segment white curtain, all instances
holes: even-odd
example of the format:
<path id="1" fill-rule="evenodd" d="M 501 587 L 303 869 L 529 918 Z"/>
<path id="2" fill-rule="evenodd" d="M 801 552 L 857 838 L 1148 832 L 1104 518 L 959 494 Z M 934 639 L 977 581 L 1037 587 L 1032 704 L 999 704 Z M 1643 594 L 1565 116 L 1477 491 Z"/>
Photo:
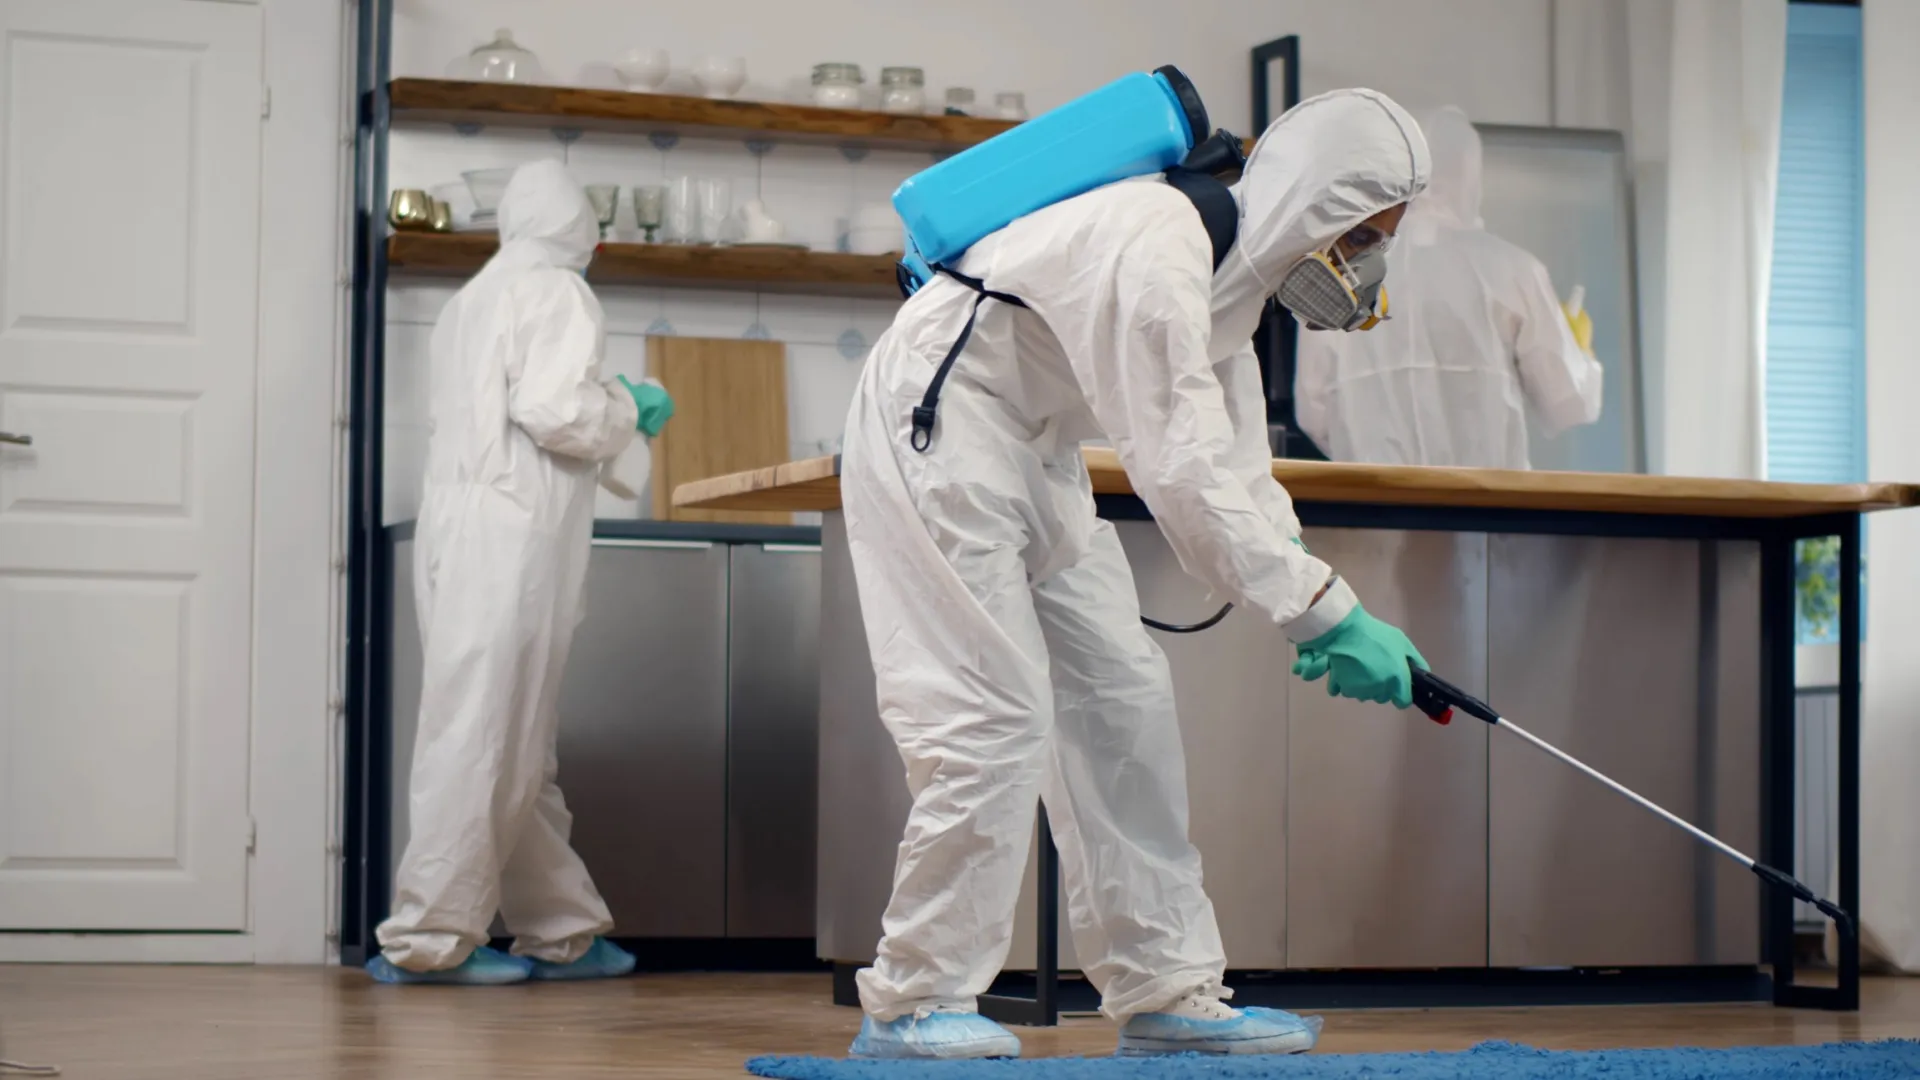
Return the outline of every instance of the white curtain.
<path id="1" fill-rule="evenodd" d="M 1920 637 L 1920 508 L 1869 516 L 1862 748 L 1862 942 L 1869 956 L 1909 972 L 1920 972 L 1920 667 L 1913 660 Z M 1920 482 L 1920 429 L 1912 418 L 1913 403 L 1920 400 L 1920 350 L 1915 347 L 1912 311 L 1920 286 L 1913 253 L 1920 249 L 1920 204 L 1913 199 L 1912 178 L 1920 169 L 1920 72 L 1911 45 L 1920 39 L 1920 4 L 1910 0 L 1863 0 L 1866 206 L 1866 312 L 1868 468 L 1874 479 Z"/>
<path id="2" fill-rule="evenodd" d="M 1764 382 L 1765 326 L 1786 35 L 1786 0 L 1554 0 L 1554 118 L 1560 126 L 1617 128 L 1626 134 L 1634 165 L 1642 351 L 1649 469 L 1666 474 L 1756 478 L 1764 475 Z"/>

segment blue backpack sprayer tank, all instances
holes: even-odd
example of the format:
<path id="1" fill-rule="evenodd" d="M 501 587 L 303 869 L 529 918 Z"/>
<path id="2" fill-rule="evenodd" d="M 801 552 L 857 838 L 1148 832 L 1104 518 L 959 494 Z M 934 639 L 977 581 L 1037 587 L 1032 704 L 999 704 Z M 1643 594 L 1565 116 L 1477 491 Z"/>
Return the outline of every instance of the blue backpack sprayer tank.
<path id="1" fill-rule="evenodd" d="M 910 295 L 981 239 L 1029 213 L 1114 182 L 1182 167 L 1208 176 L 1238 169 L 1244 162 L 1237 140 L 1223 131 L 1208 137 L 1208 114 L 1193 85 L 1176 67 L 1164 66 L 1151 73 L 1133 73 L 1023 123 L 908 178 L 891 199 L 905 226 L 905 246 L 899 274 L 903 295 Z"/>
<path id="2" fill-rule="evenodd" d="M 1223 130 L 1206 137 L 1207 113 L 1191 83 L 1177 69 L 1167 65 L 1150 74 L 1131 74 L 975 146 L 906 180 L 891 200 L 905 227 L 905 246 L 896 273 L 903 297 L 911 297 L 938 273 L 976 293 L 973 310 L 912 413 L 912 447 L 925 454 L 932 445 L 939 396 L 950 371 L 969 341 L 980 305 L 990 298 L 1024 309 L 1024 301 L 954 269 L 953 264 L 976 242 L 1037 210 L 1118 181 L 1158 173 L 1192 202 L 1209 236 L 1216 270 L 1232 247 L 1238 226 L 1238 206 L 1220 176 L 1238 172 L 1246 163 L 1239 140 Z"/>

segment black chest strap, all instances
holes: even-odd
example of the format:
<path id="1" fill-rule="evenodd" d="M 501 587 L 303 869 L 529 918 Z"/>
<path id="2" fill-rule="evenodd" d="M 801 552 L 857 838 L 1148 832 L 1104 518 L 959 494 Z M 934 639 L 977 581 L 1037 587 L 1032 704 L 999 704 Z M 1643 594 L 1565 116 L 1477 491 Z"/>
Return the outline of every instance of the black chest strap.
<path id="1" fill-rule="evenodd" d="M 925 453 L 931 446 L 940 394 L 952 368 L 970 340 L 980 307 L 988 298 L 1025 309 L 1029 306 L 1018 297 L 986 288 L 983 281 L 960 273 L 944 265 L 934 264 L 929 268 L 956 281 L 973 291 L 976 297 L 964 326 L 936 369 L 919 405 L 912 410 L 910 444 L 916 452 Z M 1177 166 L 1165 172 L 1166 182 L 1187 197 L 1199 214 L 1210 240 L 1214 271 L 1223 263 L 1237 236 L 1239 210 L 1227 185 L 1206 172 Z"/>

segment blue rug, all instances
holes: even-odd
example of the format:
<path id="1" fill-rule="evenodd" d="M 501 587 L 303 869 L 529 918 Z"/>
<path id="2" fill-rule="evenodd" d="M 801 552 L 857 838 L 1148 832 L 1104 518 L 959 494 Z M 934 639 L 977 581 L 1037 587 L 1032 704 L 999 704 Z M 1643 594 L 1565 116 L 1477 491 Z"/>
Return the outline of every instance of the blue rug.
<path id="1" fill-rule="evenodd" d="M 890 1062 L 769 1056 L 747 1061 L 750 1074 L 775 1080 L 1385 1080 L 1809 1080 L 1912 1080 L 1920 1075 L 1920 1041 L 1886 1041 L 1815 1046 L 1718 1049 L 1646 1049 L 1587 1051 L 1544 1051 L 1507 1043 L 1486 1043 L 1462 1053 L 1316 1054 L 1286 1057 L 1059 1058 L 977 1062 Z"/>

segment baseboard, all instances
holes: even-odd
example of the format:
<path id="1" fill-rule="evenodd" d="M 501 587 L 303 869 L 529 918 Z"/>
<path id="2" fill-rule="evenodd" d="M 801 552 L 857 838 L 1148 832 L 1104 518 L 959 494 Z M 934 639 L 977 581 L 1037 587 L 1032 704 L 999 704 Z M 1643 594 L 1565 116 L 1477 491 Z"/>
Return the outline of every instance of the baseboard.
<path id="1" fill-rule="evenodd" d="M 251 934 L 141 933 L 0 933 L 0 963 L 185 964 L 251 964 L 254 960 L 254 941 Z"/>
<path id="2" fill-rule="evenodd" d="M 611 940 L 634 954 L 640 972 L 753 972 L 757 973 L 826 972 L 833 965 L 817 957 L 814 938 L 636 938 L 617 936 Z M 490 944 L 503 950 L 511 946 L 511 938 L 495 938 Z"/>

